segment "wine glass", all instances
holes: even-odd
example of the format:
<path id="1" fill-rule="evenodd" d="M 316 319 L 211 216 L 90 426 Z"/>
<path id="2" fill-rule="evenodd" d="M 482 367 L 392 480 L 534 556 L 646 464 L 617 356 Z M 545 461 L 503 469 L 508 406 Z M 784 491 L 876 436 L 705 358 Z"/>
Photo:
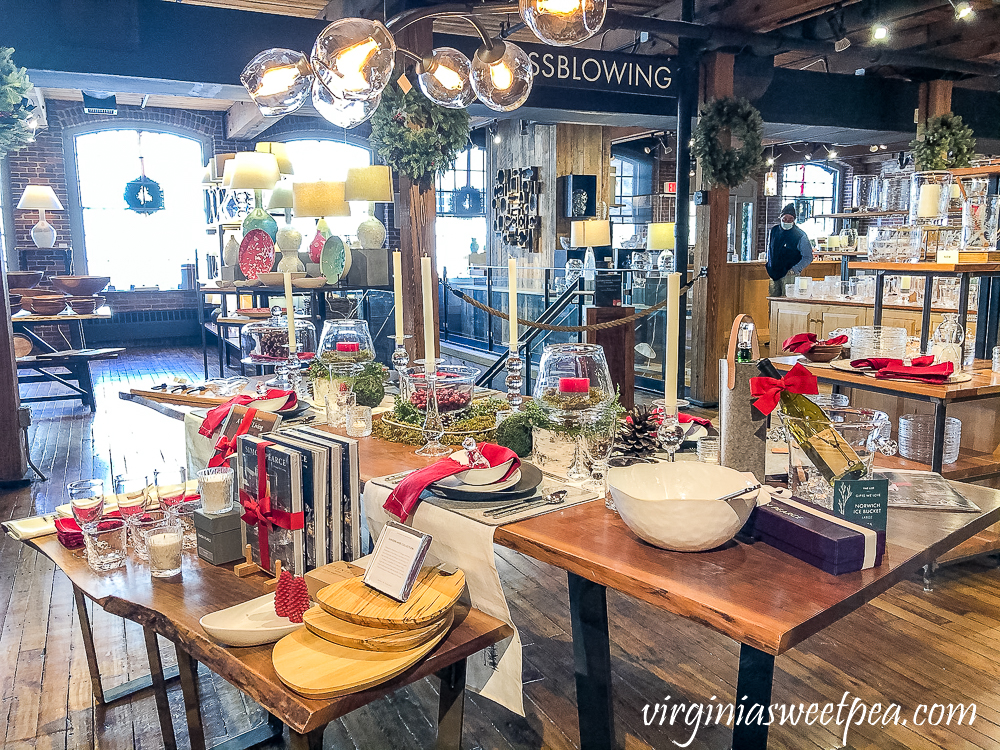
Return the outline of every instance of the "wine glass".
<path id="1" fill-rule="evenodd" d="M 104 504 L 104 497 L 103 480 L 98 479 L 74 481 L 67 485 L 71 508 L 74 518 L 83 531 L 95 531 L 103 514 Z"/>
<path id="2" fill-rule="evenodd" d="M 616 510 L 614 503 L 608 494 L 607 474 L 608 470 L 608 461 L 612 452 L 619 425 L 617 417 L 611 409 L 607 409 L 605 414 L 591 425 L 584 426 L 582 434 L 585 456 L 591 467 L 589 478 L 584 482 L 583 487 L 597 492 L 605 499 L 605 504 L 609 509 Z"/>
<path id="3" fill-rule="evenodd" d="M 684 437 L 684 430 L 679 421 L 679 417 L 676 410 L 665 409 L 663 420 L 657 429 L 657 438 L 663 447 L 668 453 L 669 461 L 673 462 L 675 459 L 675 453 L 683 441 Z"/>
<path id="4" fill-rule="evenodd" d="M 113 482 L 119 513 L 130 524 L 134 517 L 141 515 L 146 509 L 148 498 L 147 494 L 148 480 L 147 476 L 129 475 L 116 475 Z"/>
<path id="5" fill-rule="evenodd" d="M 165 468 L 154 471 L 154 482 L 159 503 L 161 508 L 168 509 L 184 501 L 186 492 L 187 476 L 186 467 L 179 467 Z"/>

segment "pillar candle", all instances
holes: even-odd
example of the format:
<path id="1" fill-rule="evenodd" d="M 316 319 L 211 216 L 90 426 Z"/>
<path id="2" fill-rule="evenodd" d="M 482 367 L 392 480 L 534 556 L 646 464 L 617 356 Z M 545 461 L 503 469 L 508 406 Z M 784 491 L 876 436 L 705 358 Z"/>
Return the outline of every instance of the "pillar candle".
<path id="1" fill-rule="evenodd" d="M 401 251 L 393 251 L 393 266 L 394 274 L 393 283 L 394 305 L 395 327 L 396 345 L 402 345 L 404 333 L 403 328 L 402 276 Z"/>
<path id="2" fill-rule="evenodd" d="M 516 271 L 516 261 L 513 257 L 508 259 L 509 315 L 509 351 L 516 352 L 518 348 L 518 336 L 517 307 L 518 291 Z"/>
<path id="3" fill-rule="evenodd" d="M 929 183 L 921 185 L 920 189 L 917 211 L 917 218 L 936 218 L 939 214 L 939 207 L 941 196 L 941 186 L 937 184 Z"/>
<path id="4" fill-rule="evenodd" d="M 435 333 L 433 319 L 433 283 L 430 258 L 426 256 L 421 256 L 421 271 L 423 307 L 425 373 L 435 373 Z"/>
<path id="5" fill-rule="evenodd" d="M 291 357 L 297 353 L 292 286 L 292 279 L 289 271 L 283 274 L 284 280 L 284 285 L 287 313 L 288 339 L 288 352 Z"/>
<path id="6" fill-rule="evenodd" d="M 901 276 L 901 289 L 906 291 L 910 290 L 911 286 L 911 276 Z"/>
<path id="7" fill-rule="evenodd" d="M 665 409 L 668 414 L 674 414 L 677 410 L 678 376 L 678 344 L 679 326 L 680 274 L 675 272 L 668 275 L 667 286 L 667 303 L 666 312 L 667 316 L 665 358 L 666 363 L 665 382 Z"/>

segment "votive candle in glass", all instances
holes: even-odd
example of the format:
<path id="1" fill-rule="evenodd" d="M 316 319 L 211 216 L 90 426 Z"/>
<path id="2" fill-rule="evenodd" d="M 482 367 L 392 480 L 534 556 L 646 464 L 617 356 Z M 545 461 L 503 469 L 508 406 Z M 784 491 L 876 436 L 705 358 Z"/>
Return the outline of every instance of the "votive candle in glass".
<path id="1" fill-rule="evenodd" d="M 372 432 L 372 411 L 370 407 L 364 406 L 351 406 L 346 411 L 346 431 L 348 436 L 353 437 L 368 437 Z"/>
<path id="2" fill-rule="evenodd" d="M 211 515 L 228 513 L 233 507 L 234 470 L 228 467 L 215 467 L 202 470 L 197 473 L 199 490 L 201 498 L 203 513 Z"/>
<path id="3" fill-rule="evenodd" d="M 181 564 L 184 533 L 180 523 L 172 520 L 166 523 L 149 530 L 146 536 L 146 544 L 148 552 L 151 576 L 166 578 L 178 575 L 181 571 Z"/>

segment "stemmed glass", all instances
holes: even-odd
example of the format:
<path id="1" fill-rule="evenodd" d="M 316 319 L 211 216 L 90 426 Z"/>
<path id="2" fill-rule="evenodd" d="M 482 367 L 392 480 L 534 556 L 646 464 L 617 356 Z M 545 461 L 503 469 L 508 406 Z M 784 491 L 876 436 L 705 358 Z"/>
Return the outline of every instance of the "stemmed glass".
<path id="1" fill-rule="evenodd" d="M 148 483 L 148 478 L 144 476 L 134 476 L 118 475 L 114 477 L 113 484 L 119 512 L 125 521 L 130 524 L 134 517 L 141 515 L 145 511 L 148 501 L 147 491 Z"/>
<path id="2" fill-rule="evenodd" d="M 609 408 L 603 416 L 590 425 L 585 425 L 582 431 L 582 438 L 585 456 L 591 467 L 589 478 L 584 482 L 583 487 L 598 492 L 605 500 L 606 506 L 612 510 L 616 510 L 613 500 L 609 497 L 607 479 L 608 463 L 619 428 L 617 417 Z"/>
<path id="3" fill-rule="evenodd" d="M 445 431 L 444 423 L 440 417 L 436 385 L 437 381 L 437 372 L 428 372 L 425 376 L 428 395 L 425 413 L 425 419 L 422 429 L 422 434 L 426 444 L 414 452 L 418 455 L 434 457 L 448 455 L 452 452 L 450 448 L 439 442 Z"/>
<path id="4" fill-rule="evenodd" d="M 200 496 L 191 496 L 189 500 L 186 492 L 187 478 L 186 468 L 182 466 L 168 469 L 157 470 L 154 474 L 157 494 L 161 507 L 178 520 L 184 530 L 184 549 L 193 549 L 197 548 L 197 532 L 194 526 L 193 517 L 194 511 L 202 506 Z"/>
<path id="5" fill-rule="evenodd" d="M 675 461 L 675 454 L 683 441 L 684 437 L 684 430 L 679 421 L 679 416 L 676 408 L 672 409 L 665 407 L 663 419 L 657 430 L 657 438 L 662 446 L 667 452 L 671 462 Z"/>
<path id="6" fill-rule="evenodd" d="M 70 500 L 71 509 L 75 520 L 85 533 L 96 531 L 102 517 L 104 508 L 104 493 L 103 480 L 97 479 L 82 480 L 69 483 L 67 487 Z"/>

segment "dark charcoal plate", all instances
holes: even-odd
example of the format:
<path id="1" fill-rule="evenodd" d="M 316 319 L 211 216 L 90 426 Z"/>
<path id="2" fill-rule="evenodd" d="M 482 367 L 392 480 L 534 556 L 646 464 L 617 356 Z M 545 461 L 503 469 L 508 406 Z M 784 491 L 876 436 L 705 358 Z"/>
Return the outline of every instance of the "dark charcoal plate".
<path id="1" fill-rule="evenodd" d="M 433 485 L 428 486 L 429 491 L 436 495 L 447 499 L 471 502 L 496 502 L 522 499 L 531 495 L 542 481 L 542 472 L 532 464 L 527 462 L 520 463 L 521 477 L 519 482 L 506 490 L 493 492 L 473 491 L 458 488 Z"/>

